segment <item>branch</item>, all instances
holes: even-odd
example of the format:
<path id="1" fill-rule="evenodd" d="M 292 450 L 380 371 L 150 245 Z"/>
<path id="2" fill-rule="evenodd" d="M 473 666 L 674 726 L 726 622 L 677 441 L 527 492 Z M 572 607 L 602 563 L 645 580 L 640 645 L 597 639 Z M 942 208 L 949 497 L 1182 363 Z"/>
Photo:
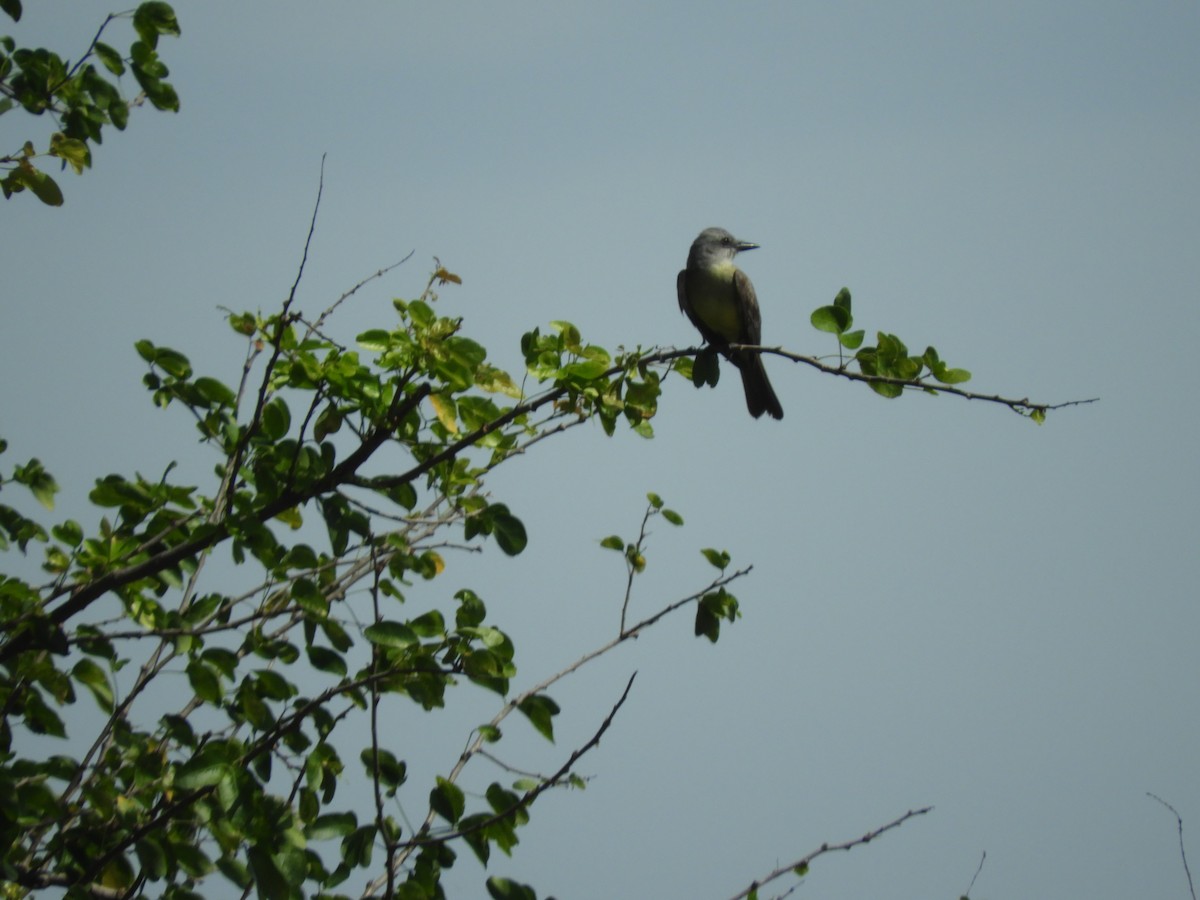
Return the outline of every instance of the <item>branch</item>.
<path id="1" fill-rule="evenodd" d="M 776 355 L 792 361 L 808 365 L 824 373 L 866 383 L 894 385 L 909 390 L 918 390 L 929 393 L 947 393 L 970 400 L 979 400 L 1003 405 L 1024 416 L 1037 412 L 1044 413 L 1048 411 L 1098 402 L 1100 398 L 1067 401 L 1054 404 L 1032 402 L 1028 397 L 1019 399 L 973 392 L 950 385 L 927 381 L 922 379 L 910 380 L 868 375 L 847 369 L 852 359 L 848 359 L 836 366 L 823 362 L 819 358 L 798 354 L 779 347 L 769 347 L 754 345 L 730 344 L 731 349 Z"/>
<path id="2" fill-rule="evenodd" d="M 1169 803 L 1160 797 L 1148 791 L 1147 795 L 1167 808 L 1177 818 L 1178 831 L 1181 856 L 1192 900 L 1196 900 L 1196 894 L 1186 855 L 1185 845 L 1183 839 L 1183 822 L 1181 817 L 1174 807 Z"/>
<path id="3" fill-rule="evenodd" d="M 834 851 L 848 851 L 859 845 L 864 845 L 893 829 L 897 828 L 910 819 L 926 814 L 932 810 L 932 805 L 915 810 L 911 810 L 889 823 L 865 834 L 861 837 L 838 844 L 823 844 L 816 850 L 790 864 L 776 869 L 760 880 L 756 880 L 740 893 L 733 895 L 732 900 L 742 900 L 751 896 L 761 887 L 783 876 L 793 872 L 801 876 L 806 873 L 812 861 L 825 854 Z"/>
<path id="4" fill-rule="evenodd" d="M 707 587 L 669 605 L 658 612 L 634 625 L 607 643 L 587 653 L 563 669 L 509 700 L 487 724 L 495 728 L 527 699 L 544 691 L 555 683 L 571 674 L 593 660 L 628 640 L 638 637 L 641 632 L 670 613 L 675 611 L 689 603 L 695 602 L 714 589 L 728 584 L 751 571 L 749 566 L 730 575 L 724 575 L 710 583 Z M 484 741 L 483 734 L 476 729 L 475 737 L 471 739 L 446 778 L 450 782 L 456 782 L 471 759 L 479 753 Z M 379 891 L 386 880 L 380 875 L 364 889 L 363 897 L 370 897 Z M 395 865 L 402 866 L 415 847 L 414 842 L 409 842 L 409 846 L 396 858 Z M 435 813 L 430 809 L 418 833 L 427 833 L 432 824 Z"/>
<path id="5" fill-rule="evenodd" d="M 552 775 L 527 792 L 513 805 L 469 827 L 431 837 L 416 836 L 402 845 L 408 847 L 447 842 L 481 830 L 512 815 L 521 810 L 529 807 L 540 794 L 561 782 L 581 757 L 598 745 L 601 738 L 611 725 L 617 713 L 626 700 L 637 674 L 636 670 L 630 677 L 620 697 L 593 736 L 584 744 L 572 752 L 567 761 Z"/>

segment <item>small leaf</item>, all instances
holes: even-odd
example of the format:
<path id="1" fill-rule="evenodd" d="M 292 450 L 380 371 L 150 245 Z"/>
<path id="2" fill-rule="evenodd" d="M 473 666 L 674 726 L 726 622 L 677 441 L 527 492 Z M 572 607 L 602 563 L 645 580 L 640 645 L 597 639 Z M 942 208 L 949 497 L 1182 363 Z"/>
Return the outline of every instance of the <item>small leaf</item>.
<path id="1" fill-rule="evenodd" d="M 428 397 L 440 422 L 451 435 L 459 433 L 454 403 L 448 394 L 434 393 Z"/>
<path id="2" fill-rule="evenodd" d="M 603 539 L 600 543 L 601 547 L 618 551 L 623 551 L 625 547 L 623 539 L 616 535 L 612 535 Z"/>
<path id="3" fill-rule="evenodd" d="M 452 824 L 456 823 L 461 819 L 465 809 L 465 797 L 462 790 L 455 784 L 439 776 L 437 780 L 437 785 L 430 793 L 430 806 L 434 811 Z"/>
<path id="4" fill-rule="evenodd" d="M 493 876 L 488 878 L 485 885 L 489 895 L 494 900 L 537 900 L 537 896 L 534 890 L 527 885 L 521 884 L 506 878 Z"/>
<path id="5" fill-rule="evenodd" d="M 519 708 L 542 735 L 553 743 L 553 725 L 552 718 L 559 713 L 560 708 L 552 699 L 544 695 L 535 694 L 526 698 L 519 704 Z"/>
<path id="6" fill-rule="evenodd" d="M 662 512 L 663 517 L 670 523 L 677 526 L 682 526 L 684 521 L 681 515 L 672 509 L 664 509 Z"/>
<path id="7" fill-rule="evenodd" d="M 115 49 L 108 45 L 101 42 L 96 42 L 93 49 L 103 65 L 113 74 L 119 76 L 123 75 L 125 71 L 124 61 L 121 56 Z"/>
<path id="8" fill-rule="evenodd" d="M 27 163 L 23 162 L 19 168 L 13 171 L 14 175 L 20 173 L 19 183 L 27 187 L 40 200 L 46 205 L 58 207 L 63 204 L 64 198 L 61 190 L 57 184 L 49 175 Z"/>
<path id="9" fill-rule="evenodd" d="M 412 629 L 401 623 L 393 621 L 381 621 L 364 629 L 364 635 L 371 643 L 381 646 L 399 649 L 403 649 L 419 642 L 417 635 Z"/>
<path id="10" fill-rule="evenodd" d="M 318 646 L 312 646 L 307 649 L 308 659 L 316 669 L 339 676 L 345 676 L 348 670 L 346 662 L 341 655 L 330 649 Z"/>
<path id="11" fill-rule="evenodd" d="M 494 536 L 500 548 L 506 555 L 513 556 L 520 554 L 525 548 L 527 544 L 527 536 L 523 523 L 517 518 L 511 515 L 504 504 L 495 504 L 489 508 L 489 512 Z"/>
<path id="12" fill-rule="evenodd" d="M 844 347 L 848 349 L 855 350 L 860 347 L 864 339 L 865 331 L 861 330 L 849 332 L 839 335 L 839 343 Z"/>
<path id="13" fill-rule="evenodd" d="M 90 152 L 86 143 L 82 140 L 75 138 L 69 138 L 61 133 L 56 133 L 51 137 L 49 151 L 51 155 L 62 159 L 68 163 L 77 174 L 82 174 L 83 170 L 91 165 Z"/>
<path id="14" fill-rule="evenodd" d="M 350 834 L 358 827 L 356 815 L 352 812 L 330 813 L 319 816 L 312 824 L 305 828 L 305 837 L 310 840 L 318 841 L 344 837 Z"/>
<path id="15" fill-rule="evenodd" d="M 112 712 L 114 708 L 114 699 L 112 687 L 104 670 L 91 659 L 83 658 L 76 663 L 72 670 L 73 676 L 91 692 L 102 709 L 106 712 Z"/>
<path id="16" fill-rule="evenodd" d="M 720 551 L 710 548 L 705 548 L 700 551 L 709 563 L 715 567 L 723 571 L 728 565 L 731 558 L 728 552 Z"/>
<path id="17" fill-rule="evenodd" d="M 168 3 L 157 0 L 150 0 L 141 4 L 134 13 L 133 25 L 142 41 L 152 49 L 157 46 L 157 38 L 159 34 L 179 36 L 181 32 L 174 10 Z"/>
<path id="18" fill-rule="evenodd" d="M 840 334 L 852 325 L 852 317 L 847 309 L 837 306 L 825 306 L 814 310 L 810 317 L 811 324 L 818 330 L 836 334 Z"/>

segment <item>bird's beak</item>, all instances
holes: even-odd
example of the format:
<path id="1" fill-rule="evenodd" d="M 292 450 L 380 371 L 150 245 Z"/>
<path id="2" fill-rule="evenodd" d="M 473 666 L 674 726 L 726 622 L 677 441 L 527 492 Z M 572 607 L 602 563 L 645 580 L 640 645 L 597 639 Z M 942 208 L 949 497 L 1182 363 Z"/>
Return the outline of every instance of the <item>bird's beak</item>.
<path id="1" fill-rule="evenodd" d="M 751 242 L 739 241 L 736 246 L 737 251 L 740 252 L 759 248 L 760 245 Z"/>

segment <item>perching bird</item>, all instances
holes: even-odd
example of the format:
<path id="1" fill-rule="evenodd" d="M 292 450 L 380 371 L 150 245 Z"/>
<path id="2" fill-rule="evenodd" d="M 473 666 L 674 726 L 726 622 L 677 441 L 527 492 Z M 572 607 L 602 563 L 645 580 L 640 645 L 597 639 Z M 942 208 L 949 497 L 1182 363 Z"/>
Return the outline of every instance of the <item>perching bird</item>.
<path id="1" fill-rule="evenodd" d="M 755 292 L 748 276 L 733 264 L 738 252 L 758 248 L 757 244 L 737 240 L 725 229 L 708 227 L 692 242 L 686 267 L 677 277 L 678 304 L 707 342 L 718 350 L 740 370 L 749 411 L 756 419 L 765 412 L 776 419 L 783 419 L 783 411 L 768 379 L 760 353 L 730 350 L 728 344 L 760 345 L 761 339 L 761 318 Z"/>

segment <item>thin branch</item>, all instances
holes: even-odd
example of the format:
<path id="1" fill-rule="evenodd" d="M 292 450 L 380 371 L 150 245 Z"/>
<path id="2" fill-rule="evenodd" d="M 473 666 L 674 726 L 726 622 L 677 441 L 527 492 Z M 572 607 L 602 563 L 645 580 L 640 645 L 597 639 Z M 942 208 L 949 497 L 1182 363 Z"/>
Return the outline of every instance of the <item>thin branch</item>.
<path id="1" fill-rule="evenodd" d="M 552 775 L 527 792 L 512 806 L 468 827 L 430 837 L 417 836 L 402 845 L 407 847 L 443 843 L 477 832 L 530 806 L 541 793 L 561 783 L 581 757 L 599 744 L 601 738 L 611 725 L 617 713 L 627 698 L 637 674 L 636 670 L 630 677 L 620 697 L 605 718 L 598 729 L 589 740 L 572 752 L 567 761 Z"/>
<path id="2" fill-rule="evenodd" d="M 415 249 L 396 262 L 386 266 L 367 276 L 341 295 L 337 300 L 321 313 L 313 323 L 309 324 L 306 339 L 314 333 L 318 333 L 325 320 L 345 301 L 370 282 L 381 278 L 386 274 L 407 262 L 414 255 Z"/>
<path id="3" fill-rule="evenodd" d="M 1183 836 L 1183 821 L 1180 815 L 1172 805 L 1154 793 L 1147 792 L 1147 795 L 1167 808 L 1171 813 L 1175 815 L 1177 821 L 1180 851 L 1183 864 L 1188 883 L 1189 890 L 1192 900 L 1196 900 L 1196 893 L 1194 888 L 1193 881 L 1187 859 Z"/>
<path id="4" fill-rule="evenodd" d="M 1000 404 L 1024 416 L 1037 412 L 1044 412 L 1099 402 L 1099 398 L 1067 401 L 1054 404 L 1036 403 L 1027 398 L 1018 399 L 973 392 L 950 385 L 920 380 L 910 380 L 868 375 L 848 370 L 849 359 L 836 366 L 824 362 L 819 358 L 798 354 L 779 347 L 770 347 L 754 345 L 730 344 L 730 349 L 776 355 L 792 361 L 805 364 L 827 374 L 843 377 L 857 382 L 894 385 L 908 390 L 918 390 L 924 392 L 952 394 L 969 400 L 977 400 Z"/>
<path id="5" fill-rule="evenodd" d="M 724 586 L 749 573 L 751 566 L 731 574 L 720 577 L 701 590 L 668 605 L 655 614 L 641 621 L 605 644 L 585 654 L 563 669 L 509 700 L 488 723 L 493 728 L 498 727 L 503 720 L 529 698 L 544 691 L 557 682 L 578 670 L 588 663 L 623 643 L 637 637 L 642 631 L 669 614 L 690 603 L 695 602 L 714 589 Z M 445 779 L 450 782 L 456 782 L 471 759 L 480 752 L 484 742 L 483 732 L 478 729 Z M 362 897 L 370 897 L 379 891 L 386 880 L 381 875 L 366 886 Z M 431 808 L 417 834 L 428 833 L 436 814 Z M 398 868 L 403 865 L 415 847 L 410 846 L 400 853 L 395 863 Z"/>
<path id="6" fill-rule="evenodd" d="M 858 846 L 867 844 L 890 830 L 897 828 L 910 819 L 926 814 L 932 810 L 932 805 L 915 810 L 911 810 L 889 823 L 865 834 L 860 837 L 837 844 L 823 844 L 816 850 L 785 866 L 779 867 L 761 879 L 754 881 L 746 889 L 732 896 L 731 900 L 743 900 L 763 886 L 790 873 L 803 875 L 815 859 L 827 853 L 835 851 L 848 851 Z"/>
<path id="7" fill-rule="evenodd" d="M 625 558 L 627 569 L 627 583 L 621 610 L 619 633 L 624 635 L 627 612 L 631 598 L 633 581 L 638 569 L 627 554 Z M 634 548 L 635 554 L 640 556 L 647 533 L 647 525 L 651 516 L 655 511 L 655 507 L 651 504 L 647 504 L 637 541 Z"/>
<path id="8" fill-rule="evenodd" d="M 964 894 L 964 898 L 968 897 L 983 867 L 986 860 L 986 849 L 982 853 L 981 858 L 976 871 L 973 876 L 967 890 Z"/>

